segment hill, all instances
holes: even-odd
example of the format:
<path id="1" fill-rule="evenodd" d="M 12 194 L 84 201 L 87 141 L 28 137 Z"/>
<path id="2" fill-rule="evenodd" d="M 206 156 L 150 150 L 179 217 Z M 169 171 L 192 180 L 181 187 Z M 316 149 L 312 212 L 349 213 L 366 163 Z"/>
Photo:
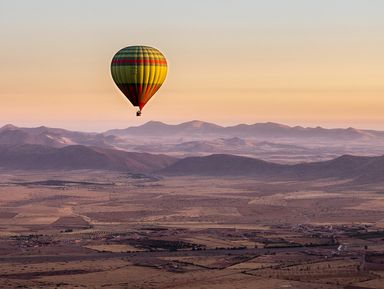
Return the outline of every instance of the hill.
<path id="1" fill-rule="evenodd" d="M 384 181 L 384 156 L 370 157 L 366 157 L 346 155 L 327 161 L 307 163 L 302 163 L 294 165 L 286 165 L 263 161 L 258 159 L 231 155 L 216 154 L 202 157 L 189 157 L 179 160 L 160 171 L 161 174 L 172 175 L 188 175 L 211 176 L 219 177 L 222 176 L 250 176 L 258 178 L 279 179 L 290 179 L 299 180 L 328 178 L 343 179 L 352 179 L 361 182 L 379 182 Z"/>
<path id="2" fill-rule="evenodd" d="M 139 153 L 122 151 L 118 150 L 78 145 L 67 146 L 62 148 L 57 148 L 38 145 L 22 144 L 24 145 L 0 145 L 0 168 L 7 169 L 40 170 L 70 170 L 85 169 L 108 170 L 136 172 L 146 173 L 161 169 L 168 166 L 173 163 L 176 159 L 165 155 L 154 155 L 146 153 Z"/>

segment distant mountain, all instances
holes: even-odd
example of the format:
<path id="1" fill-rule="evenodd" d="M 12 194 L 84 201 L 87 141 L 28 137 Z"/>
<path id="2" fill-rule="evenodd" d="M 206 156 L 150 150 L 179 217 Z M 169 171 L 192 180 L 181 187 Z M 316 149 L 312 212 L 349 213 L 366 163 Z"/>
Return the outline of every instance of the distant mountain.
<path id="1" fill-rule="evenodd" d="M 252 158 L 231 155 L 218 154 L 202 157 L 188 157 L 177 161 L 164 169 L 160 170 L 160 173 L 168 175 L 187 175 L 214 176 L 218 177 L 223 176 L 248 176 L 275 179 L 293 179 L 297 180 L 329 178 L 344 179 L 351 179 L 363 182 L 373 182 L 384 181 L 384 156 L 372 157 L 365 157 L 345 155 L 332 160 L 319 162 L 306 163 L 302 163 L 294 165 L 285 165 L 268 162 Z"/>
<path id="2" fill-rule="evenodd" d="M 187 137 L 195 136 L 234 137 L 249 137 L 270 139 L 271 138 L 289 139 L 296 138 L 313 138 L 326 139 L 351 140 L 378 138 L 384 138 L 384 132 L 371 130 L 362 130 L 351 128 L 345 128 L 327 129 L 319 127 L 309 128 L 298 126 L 293 127 L 285 125 L 269 122 L 265 123 L 247 124 L 241 124 L 233 126 L 229 126 L 225 127 L 210 123 L 199 121 L 194 121 L 173 125 L 165 124 L 161 122 L 150 121 L 140 126 L 105 131 L 105 135 L 125 136 L 123 137 L 136 136 Z"/>
<path id="3" fill-rule="evenodd" d="M 155 121 L 150 121 L 140 126 L 135 127 L 131 127 L 124 129 L 120 129 L 110 130 L 104 133 L 108 135 L 127 136 L 132 135 L 159 136 L 164 136 L 162 137 L 179 135 L 202 134 L 213 134 L 224 133 L 224 128 L 218 125 L 201 121 L 192 121 L 183 123 L 176 125 L 169 125 L 161 122 Z"/>
<path id="4" fill-rule="evenodd" d="M 58 128 L 49 128 L 44 126 L 33 128 L 25 128 L 17 127 L 9 124 L 0 128 L 0 144 L 18 145 L 23 144 L 34 144 L 55 147 L 63 147 L 69 145 L 76 145 L 76 144 L 97 146 L 104 147 L 112 147 L 114 143 L 118 141 L 118 138 L 112 135 L 108 136 L 98 133 L 90 133 L 71 131 Z"/>
<path id="5" fill-rule="evenodd" d="M 262 140 L 291 140 L 306 139 L 330 141 L 334 142 L 334 140 L 343 141 L 379 140 L 384 142 L 384 132 L 371 130 L 360 130 L 352 128 L 327 129 L 319 127 L 313 128 L 306 128 L 299 126 L 292 127 L 285 125 L 270 122 L 264 123 L 258 123 L 250 125 L 244 124 L 224 127 L 211 123 L 196 120 L 175 125 L 170 125 L 155 121 L 151 121 L 139 126 L 122 129 L 109 130 L 103 133 L 89 133 L 42 126 L 34 128 L 27 128 L 17 127 L 10 124 L 4 126 L 0 128 L 0 144 L 36 144 L 57 147 L 62 147 L 75 144 L 115 148 L 123 148 L 138 136 L 155 139 L 168 138 L 177 139 L 179 143 L 184 143 L 195 140 L 209 140 L 222 138 L 227 141 L 226 146 L 234 145 L 233 146 L 245 145 L 245 139 L 252 138 Z M 203 148 L 210 144 L 200 144 Z M 146 139 L 141 138 L 141 143 Z M 228 143 L 231 138 L 232 143 Z"/>
<path id="6" fill-rule="evenodd" d="M 175 161 L 175 158 L 163 155 L 154 155 L 146 153 L 136 153 L 104 148 L 90 147 L 79 145 L 72 145 L 61 148 L 57 148 L 38 145 L 22 144 L 24 145 L 0 145 L 0 168 L 7 169 L 38 170 L 71 170 L 84 169 L 107 170 L 123 171 L 147 173 L 167 167 Z"/>
<path id="7" fill-rule="evenodd" d="M 171 125 L 156 121 L 150 121 L 140 126 L 135 126 L 124 129 L 116 129 L 107 131 L 103 133 L 89 133 L 42 126 L 34 128 L 27 128 L 19 127 L 9 124 L 0 128 L 0 144 L 38 144 L 59 147 L 76 144 L 103 146 L 110 146 L 123 141 L 119 136 L 126 138 L 140 136 L 150 137 L 181 138 L 189 139 L 190 138 L 223 138 L 227 139 L 234 138 L 249 138 L 272 139 L 283 139 L 306 138 L 322 139 L 353 140 L 369 140 L 375 138 L 379 138 L 384 141 L 384 131 L 364 130 L 349 128 L 343 128 L 327 129 L 319 127 L 314 128 L 297 126 L 293 127 L 272 122 L 251 124 L 242 124 L 224 127 L 211 123 L 196 120 L 175 125 Z"/>
<path id="8" fill-rule="evenodd" d="M 265 141 L 256 142 L 258 141 L 245 139 L 237 137 L 233 137 L 231 138 L 222 138 L 203 140 L 198 140 L 175 143 L 153 143 L 137 145 L 132 147 L 135 151 L 146 152 L 167 153 L 194 154 L 198 153 L 203 154 L 227 154 L 250 155 L 254 155 L 266 152 L 299 153 L 307 152 L 308 149 L 300 146 L 288 144 L 282 144 Z"/>

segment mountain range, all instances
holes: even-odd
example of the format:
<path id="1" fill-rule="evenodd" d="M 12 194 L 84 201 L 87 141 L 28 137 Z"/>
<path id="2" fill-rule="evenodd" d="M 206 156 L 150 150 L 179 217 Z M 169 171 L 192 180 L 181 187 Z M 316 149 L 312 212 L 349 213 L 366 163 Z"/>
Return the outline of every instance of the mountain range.
<path id="1" fill-rule="evenodd" d="M 171 125 L 156 121 L 151 121 L 139 126 L 133 127 L 129 127 L 125 129 L 117 129 L 106 131 L 104 135 L 127 136 L 173 136 L 184 136 L 188 137 L 192 134 L 196 136 L 203 136 L 240 137 L 271 138 L 334 138 L 348 140 L 378 138 L 384 138 L 384 132 L 372 130 L 363 130 L 352 128 L 340 128 L 328 129 L 320 127 L 314 127 L 316 128 L 297 126 L 293 127 L 281 124 L 271 122 L 250 124 L 241 124 L 226 127 L 211 123 L 196 120 L 175 125 Z"/>
<path id="2" fill-rule="evenodd" d="M 312 128 L 308 127 L 294 126 L 294 127 L 270 122 L 264 123 L 258 123 L 250 125 L 246 124 L 242 124 L 224 127 L 211 123 L 200 121 L 192 121 L 174 125 L 167 124 L 155 121 L 149 121 L 143 125 L 111 130 L 101 133 L 92 133 L 66 130 L 59 128 L 51 128 L 43 126 L 32 128 L 19 127 L 9 124 L 0 128 L 0 144 L 37 144 L 56 147 L 60 147 L 77 144 L 98 146 L 105 147 L 114 147 L 119 144 L 127 142 L 127 139 L 137 139 L 137 137 L 162 138 L 177 138 L 179 143 L 194 140 L 221 138 L 222 139 L 231 139 L 232 142 L 243 142 L 238 138 L 252 138 L 260 140 L 281 139 L 316 139 L 345 141 L 378 139 L 384 142 L 384 131 L 367 130 L 363 130 L 351 128 L 341 128 L 329 129 L 318 127 Z M 140 138 L 139 141 L 145 141 L 145 138 Z"/>
<path id="3" fill-rule="evenodd" d="M 68 170 L 89 169 L 121 171 L 172 175 L 227 176 L 243 176 L 282 179 L 295 179 L 332 178 L 371 181 L 384 181 L 384 159 L 383 155 L 384 151 L 384 132 L 371 130 L 310 128 L 294 127 L 272 123 L 223 127 L 215 124 L 198 121 L 187 122 L 177 125 L 170 125 L 153 121 L 140 126 L 119 130 L 112 130 L 102 133 L 81 132 L 43 126 L 34 128 L 22 128 L 11 125 L 0 127 L 0 168 L 7 170 L 11 169 L 34 170 Z"/>
<path id="4" fill-rule="evenodd" d="M 42 126 L 34 128 L 17 127 L 12 125 L 6 125 L 0 128 L 0 144 L 7 145 L 32 144 L 60 148 L 70 145 L 81 145 L 123 150 L 131 152 L 143 152 L 155 154 L 166 154 L 178 157 L 207 155 L 212 154 L 232 154 L 264 159 L 272 162 L 291 163 L 325 160 L 345 154 L 362 155 L 379 155 L 384 153 L 384 132 L 371 130 L 361 130 L 350 128 L 343 129 L 307 128 L 297 126 L 293 127 L 274 123 L 259 123 L 251 125 L 241 124 L 234 126 L 225 127 L 210 123 L 199 121 L 194 121 L 173 125 L 152 121 L 139 126 L 116 130 L 111 130 L 101 133 L 80 132 Z"/>

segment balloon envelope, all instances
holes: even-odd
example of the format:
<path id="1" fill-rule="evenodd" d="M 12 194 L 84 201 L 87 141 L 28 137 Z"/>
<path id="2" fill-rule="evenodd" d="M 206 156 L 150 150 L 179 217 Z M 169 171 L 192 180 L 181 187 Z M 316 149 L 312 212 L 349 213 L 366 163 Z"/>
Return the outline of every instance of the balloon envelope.
<path id="1" fill-rule="evenodd" d="M 149 100 L 158 90 L 165 80 L 167 73 L 167 62 L 163 54 L 158 50 L 154 48 L 146 46 L 129 46 L 118 51 L 112 59 L 111 70 L 112 78 L 118 87 L 132 104 L 142 109 Z"/>

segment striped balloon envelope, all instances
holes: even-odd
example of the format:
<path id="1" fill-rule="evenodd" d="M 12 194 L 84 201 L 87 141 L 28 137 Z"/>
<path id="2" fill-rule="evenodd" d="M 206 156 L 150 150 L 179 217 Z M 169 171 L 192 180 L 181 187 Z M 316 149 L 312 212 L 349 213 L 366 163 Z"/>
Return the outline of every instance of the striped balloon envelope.
<path id="1" fill-rule="evenodd" d="M 129 46 L 118 51 L 114 56 L 111 63 L 111 72 L 113 80 L 121 91 L 132 104 L 140 108 L 136 115 L 140 115 L 142 109 L 149 100 L 157 91 L 161 86 L 165 80 L 167 73 L 167 62 L 163 54 L 158 50 L 154 48 L 146 46 Z"/>

